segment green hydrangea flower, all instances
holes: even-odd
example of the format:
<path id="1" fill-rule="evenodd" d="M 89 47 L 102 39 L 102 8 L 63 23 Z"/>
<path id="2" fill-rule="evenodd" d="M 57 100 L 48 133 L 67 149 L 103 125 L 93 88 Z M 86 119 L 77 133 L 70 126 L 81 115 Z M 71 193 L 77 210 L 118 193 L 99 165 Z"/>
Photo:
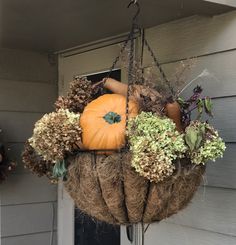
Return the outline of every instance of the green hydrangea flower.
<path id="1" fill-rule="evenodd" d="M 163 180 L 167 177 L 173 174 L 175 167 L 173 163 L 175 159 L 183 157 L 187 149 L 186 144 L 185 146 L 184 136 L 177 131 L 174 123 L 170 118 L 156 116 L 149 112 L 143 112 L 134 118 L 129 120 L 128 129 L 127 135 L 128 135 L 130 145 L 130 149 L 132 154 L 132 160 L 131 164 L 140 175 L 145 177 L 152 181 L 158 182 Z"/>
<path id="2" fill-rule="evenodd" d="M 225 144 L 222 139 L 223 138 L 220 138 L 218 133 L 213 127 L 206 123 L 203 123 L 198 121 L 194 121 L 190 123 L 190 125 L 186 128 L 185 133 L 186 131 L 185 138 L 186 142 L 189 147 L 189 149 L 187 153 L 188 156 L 194 164 L 206 164 L 204 163 L 210 160 L 214 161 L 218 158 L 223 157 L 223 154 L 226 148 Z"/>

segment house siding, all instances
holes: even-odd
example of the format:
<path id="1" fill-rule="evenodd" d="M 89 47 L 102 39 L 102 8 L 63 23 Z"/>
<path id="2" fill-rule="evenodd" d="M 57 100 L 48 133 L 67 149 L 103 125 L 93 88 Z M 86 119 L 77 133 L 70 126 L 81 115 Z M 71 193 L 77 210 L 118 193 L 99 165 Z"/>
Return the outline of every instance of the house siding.
<path id="1" fill-rule="evenodd" d="M 236 75 L 235 71 L 236 57 L 236 12 L 230 12 L 230 13 L 213 17 L 192 16 L 193 17 L 172 22 L 151 28 L 146 30 L 146 37 L 153 49 L 168 76 L 174 71 L 179 62 L 190 57 L 197 57 L 195 66 L 192 70 L 188 72 L 187 79 L 189 82 L 206 68 L 212 77 L 208 79 L 199 80 L 191 85 L 182 95 L 186 97 L 190 95 L 193 87 L 200 83 L 204 89 L 204 93 L 214 98 L 214 118 L 210 121 L 219 131 L 226 143 L 227 148 L 224 158 L 208 164 L 206 173 L 202 185 L 199 189 L 190 205 L 184 210 L 164 221 L 151 225 L 145 235 L 145 244 L 150 245 L 155 243 L 169 245 L 183 245 L 196 244 L 207 245 L 228 244 L 226 245 L 236 244 L 236 209 L 234 204 L 236 200 L 236 184 L 235 180 L 236 168 L 235 160 L 236 144 L 236 128 L 235 124 L 236 114 Z M 145 56 L 145 65 L 148 67 L 151 63 L 150 57 L 146 51 Z M 129 244 L 125 240 L 123 244 Z"/>
<path id="2" fill-rule="evenodd" d="M 39 53 L 19 50 L 4 49 L 0 49 L 0 127 L 3 131 L 1 135 L 1 141 L 4 141 L 5 145 L 10 148 L 9 156 L 17 161 L 18 166 L 15 171 L 11 173 L 7 181 L 0 185 L 1 241 L 1 245 L 28 245 L 49 244 L 52 239 L 52 230 L 53 232 L 53 244 L 56 244 L 56 233 L 57 227 L 56 223 L 57 193 L 57 187 L 50 184 L 46 178 L 39 178 L 31 173 L 23 167 L 21 160 L 21 153 L 26 139 L 31 136 L 34 123 L 46 112 L 52 111 L 54 102 L 57 95 L 57 64 L 50 64 L 47 55 Z"/>
<path id="3" fill-rule="evenodd" d="M 236 150 L 236 128 L 235 124 L 236 112 L 236 71 L 235 67 L 236 61 L 236 11 L 212 17 L 206 16 L 193 16 L 146 29 L 145 34 L 147 39 L 168 77 L 173 73 L 180 62 L 189 58 L 197 57 L 195 66 L 187 74 L 186 81 L 190 81 L 206 69 L 212 77 L 195 82 L 182 93 L 185 98 L 190 95 L 194 86 L 198 84 L 202 85 L 204 89 L 204 94 L 213 97 L 214 107 L 214 118 L 210 121 L 219 131 L 226 143 L 227 148 L 223 159 L 219 159 L 214 163 L 209 163 L 201 186 L 189 206 L 178 214 L 161 222 L 150 225 L 145 234 L 145 245 L 157 244 L 172 245 L 187 245 L 191 244 L 202 245 L 219 245 L 223 244 L 230 245 L 236 244 L 236 209 L 234 204 L 236 200 L 236 166 L 235 162 Z M 108 61 L 104 47 L 96 50 L 66 57 L 61 57 L 59 69 L 61 94 L 68 89 L 68 81 L 77 73 L 82 74 L 101 71 L 108 66 L 103 64 Z M 121 245 L 127 245 L 131 244 L 127 239 L 125 227 L 121 227 Z M 144 56 L 144 64 L 147 69 L 153 64 L 150 55 L 145 49 Z M 139 245 L 141 241 L 140 237 L 140 227 L 135 225 L 135 238 L 133 244 Z M 69 231 L 64 239 L 72 239 L 73 222 L 70 222 Z M 67 207 L 73 202 L 67 198 L 67 204 L 61 207 L 61 213 L 67 212 Z M 105 49 L 110 50 L 110 54 L 115 51 L 114 47 L 110 46 Z M 101 57 L 101 62 L 97 64 L 97 57 Z M 73 210 L 73 204 L 69 207 Z M 62 226 L 60 232 L 62 237 Z"/>

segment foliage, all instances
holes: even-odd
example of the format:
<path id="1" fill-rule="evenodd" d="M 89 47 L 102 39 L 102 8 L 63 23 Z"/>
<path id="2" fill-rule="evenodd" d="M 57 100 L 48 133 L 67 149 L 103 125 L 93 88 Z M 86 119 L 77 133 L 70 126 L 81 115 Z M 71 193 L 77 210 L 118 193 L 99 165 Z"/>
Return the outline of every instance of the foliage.
<path id="1" fill-rule="evenodd" d="M 173 161 L 177 158 L 183 157 L 185 152 L 187 148 L 184 141 L 183 135 L 178 132 L 175 128 L 174 122 L 170 119 L 164 117 L 160 117 L 156 116 L 151 113 L 142 112 L 142 113 L 133 119 L 130 120 L 128 126 L 128 131 L 127 133 L 129 137 L 130 149 L 132 153 L 132 165 L 135 169 L 140 175 L 145 177 L 152 181 L 158 182 L 163 180 L 172 174 L 175 168 Z"/>
<path id="2" fill-rule="evenodd" d="M 29 139 L 30 145 L 34 148 L 37 153 L 42 156 L 45 161 L 50 161 L 54 163 L 63 160 L 67 152 L 72 152 L 75 145 L 79 145 L 81 141 L 81 129 L 79 123 L 80 115 L 73 113 L 68 110 L 61 109 L 56 112 L 49 113 L 44 115 L 35 125 L 32 138 Z"/>
<path id="3" fill-rule="evenodd" d="M 212 109 L 213 105 L 211 99 L 208 97 L 201 97 L 202 91 L 204 90 L 200 87 L 202 86 L 196 86 L 193 90 L 193 94 L 189 99 L 185 100 L 179 97 L 178 99 L 178 103 L 181 105 L 182 111 L 182 121 L 185 127 L 189 125 L 192 119 L 191 117 L 192 113 L 196 108 L 197 110 L 197 115 L 196 120 L 200 120 L 201 117 L 203 113 L 204 110 L 206 114 L 212 117 Z"/>
<path id="4" fill-rule="evenodd" d="M 60 161 L 59 161 L 54 165 L 53 170 L 53 177 L 58 178 L 62 177 L 64 178 L 67 174 L 66 161 L 64 160 Z"/>
<path id="5" fill-rule="evenodd" d="M 185 137 L 186 144 L 188 145 L 189 149 L 187 153 L 193 164 L 203 164 L 209 160 L 211 160 L 215 161 L 216 158 L 223 157 L 223 154 L 225 150 L 225 144 L 222 139 L 223 138 L 220 138 L 218 133 L 213 127 L 206 123 L 204 123 L 197 121 L 192 121 L 185 131 L 186 132 Z"/>

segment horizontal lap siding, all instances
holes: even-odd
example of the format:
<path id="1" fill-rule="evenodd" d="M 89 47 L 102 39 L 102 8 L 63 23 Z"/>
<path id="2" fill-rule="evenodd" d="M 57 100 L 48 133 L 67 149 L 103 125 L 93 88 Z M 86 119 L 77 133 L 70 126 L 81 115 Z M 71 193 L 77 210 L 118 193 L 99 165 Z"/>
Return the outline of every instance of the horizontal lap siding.
<path id="1" fill-rule="evenodd" d="M 195 79 L 192 85 L 183 92 L 182 96 L 186 98 L 190 95 L 194 86 L 201 84 L 204 89 L 204 93 L 214 98 L 214 117 L 211 121 L 214 126 L 219 130 L 220 134 L 227 143 L 227 148 L 224 158 L 208 164 L 206 174 L 203 181 L 203 185 L 196 194 L 193 200 L 189 206 L 178 214 L 158 224 L 151 225 L 146 234 L 146 245 L 157 243 L 168 245 L 200 244 L 207 245 L 227 244 L 231 245 L 236 243 L 236 211 L 235 207 L 236 197 L 236 183 L 235 179 L 236 173 L 236 123 L 236 71 L 235 67 L 236 59 L 236 37 L 235 33 L 236 19 L 236 12 L 232 12 L 227 14 L 216 16 L 212 18 L 196 16 L 165 24 L 146 30 L 146 36 L 155 53 L 160 61 L 168 77 L 174 72 L 180 61 L 190 57 L 199 56 L 196 60 L 194 67 L 187 73 L 186 78 L 187 83 Z M 145 53 L 145 66 L 149 67 L 152 61 L 147 51 Z M 205 70 L 209 75 L 202 79 L 198 77 Z"/>
<path id="2" fill-rule="evenodd" d="M 222 159 L 218 159 L 216 162 L 210 163 L 207 165 L 205 181 L 205 185 L 216 187 L 219 187 L 236 189 L 236 177 L 235 179 L 236 173 L 236 143 L 228 143 L 230 144 L 226 144 L 226 150 Z"/>
<path id="3" fill-rule="evenodd" d="M 234 205 L 236 201 L 236 190 L 210 187 L 206 187 L 208 186 L 199 188 L 199 189 L 191 203 L 185 210 L 181 211 L 176 215 L 166 220 L 166 222 L 171 223 L 179 224 L 195 228 L 224 234 L 234 236 L 236 237 L 236 206 Z"/>
<path id="4" fill-rule="evenodd" d="M 236 51 L 228 51 L 226 52 L 197 58 L 193 60 L 193 67 L 191 70 L 187 71 L 185 76 L 186 82 L 194 81 L 191 86 L 190 86 L 184 91 L 183 95 L 188 95 L 197 83 L 198 84 L 204 86 L 204 93 L 211 97 L 216 97 L 229 96 L 236 95 L 235 81 L 236 75 L 235 62 L 236 64 Z M 171 74 L 180 66 L 180 62 L 170 62 L 172 63 L 163 64 L 162 66 L 168 77 L 171 77 Z M 212 89 L 212 87 L 217 87 L 217 89 Z"/>
<path id="5" fill-rule="evenodd" d="M 33 83 L 27 82 L 11 81 L 3 79 L 0 79 L 0 89 L 1 93 L 0 102 L 0 110 L 7 111 L 23 111 L 34 112 L 47 112 L 52 110 L 55 99 L 57 92 L 55 89 L 55 85 L 51 83 L 50 84 L 46 83 Z"/>
<path id="6" fill-rule="evenodd" d="M 208 121 L 219 131 L 219 133 L 224 140 L 224 141 L 229 142 L 236 142 L 236 125 L 235 121 L 236 117 L 236 96 L 234 97 L 230 97 L 219 99 L 214 99 L 213 102 L 213 113 L 214 117 L 210 118 L 205 116 L 204 118 L 209 120 Z"/>
<path id="7" fill-rule="evenodd" d="M 20 205 L 10 205 L 1 207 L 2 211 L 1 218 L 4 223 L 1 230 L 2 236 L 3 237 L 18 236 L 22 234 L 29 234 L 37 232 L 47 232 L 51 230 L 56 228 L 56 215 L 54 217 L 54 224 L 52 224 L 53 220 L 53 211 L 56 214 L 56 207 L 55 203 L 49 203 L 26 204 Z"/>
<path id="8" fill-rule="evenodd" d="M 28 82 L 32 83 L 33 82 L 40 82 L 53 84 L 57 85 L 57 72 L 56 65 L 49 65 L 48 58 L 47 54 L 40 54 L 40 53 L 9 49 L 0 49 L 0 78 L 7 80 Z"/>
<path id="9" fill-rule="evenodd" d="M 44 54 L 16 50 L 0 49 L 0 126 L 3 130 L 1 138 L 10 149 L 8 153 L 12 159 L 16 160 L 18 165 L 16 170 L 10 175 L 6 182 L 0 186 L 1 198 L 0 196 L 1 220 L 1 244 L 8 245 L 49 244 L 51 239 L 51 231 L 54 230 L 53 244 L 56 244 L 56 226 L 57 186 L 50 184 L 47 178 L 39 178 L 31 173 L 23 167 L 21 160 L 21 155 L 25 140 L 32 135 L 34 123 L 45 113 L 53 110 L 53 104 L 57 95 L 57 65 L 48 63 L 48 56 Z"/>
<path id="10" fill-rule="evenodd" d="M 6 142 L 10 142 L 21 143 L 23 142 L 32 135 L 32 131 L 35 123 L 38 120 L 43 116 L 42 112 L 37 113 L 37 112 L 33 113 L 29 112 L 18 112 L 12 111 L 14 112 L 6 111 L 8 112 L 2 111 L 0 111 L 0 127 L 1 127 L 3 131 L 1 137 L 2 140 Z"/>
<path id="11" fill-rule="evenodd" d="M 55 230 L 52 235 L 51 232 L 46 232 L 31 234 L 17 236 L 9 237 L 2 238 L 1 245 L 17 245 L 21 244 L 26 245 L 44 245 L 49 244 L 49 242 L 52 238 L 53 242 L 52 245 L 56 245 L 57 243 L 57 233 Z"/>
<path id="12" fill-rule="evenodd" d="M 162 63 L 171 62 L 196 56 L 206 55 L 210 55 L 217 52 L 222 52 L 236 48 L 236 37 L 234 32 L 236 23 L 235 12 L 229 13 L 212 17 L 195 16 L 188 18 L 168 23 L 152 28 L 146 29 L 146 36 L 150 45 Z M 145 59 L 146 64 L 151 62 L 150 56 L 146 54 Z"/>
<path id="13" fill-rule="evenodd" d="M 26 203 L 53 202 L 57 200 L 56 190 L 56 186 L 53 184 L 49 184 L 47 177 L 38 178 L 32 174 L 27 173 L 21 174 L 14 174 L 10 175 L 8 181 L 4 183 L 0 186 L 0 190 L 2 194 L 1 201 L 2 206 L 22 204 Z"/>
<path id="14" fill-rule="evenodd" d="M 207 231 L 194 229 L 185 226 L 172 224 L 168 224 L 163 222 L 155 226 L 151 226 L 147 231 L 145 235 L 145 244 L 151 244 L 174 245 L 178 244 L 185 245 L 224 245 L 222 244 L 229 245 L 236 245 L 236 237 L 227 236 L 225 235 Z"/>

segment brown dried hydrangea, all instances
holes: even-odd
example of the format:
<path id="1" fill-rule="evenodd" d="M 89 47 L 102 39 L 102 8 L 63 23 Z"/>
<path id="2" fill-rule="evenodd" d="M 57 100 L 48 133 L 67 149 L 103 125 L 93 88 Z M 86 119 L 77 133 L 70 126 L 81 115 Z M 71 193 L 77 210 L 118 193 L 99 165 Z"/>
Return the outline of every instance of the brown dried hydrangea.
<path id="1" fill-rule="evenodd" d="M 84 107 L 94 99 L 98 97 L 98 96 L 101 92 L 102 88 L 99 86 L 93 86 L 92 82 L 90 81 L 85 77 L 77 77 L 70 83 L 70 87 L 69 91 L 65 97 L 64 96 L 60 96 L 56 102 L 55 104 L 56 110 L 63 109 L 67 109 L 72 112 L 77 113 L 82 113 L 84 109 Z"/>
<path id="2" fill-rule="evenodd" d="M 166 156 L 163 154 L 158 154 L 154 151 L 147 145 L 145 149 L 145 152 L 140 153 L 138 161 L 139 161 L 139 164 L 135 164 L 134 161 L 135 160 L 133 157 L 133 165 L 135 169 L 139 174 L 152 182 L 160 182 L 164 180 L 168 177 L 172 175 L 175 169 L 175 167 L 170 158 Z"/>
<path id="3" fill-rule="evenodd" d="M 32 138 L 29 139 L 30 145 L 35 149 L 36 153 L 42 156 L 45 161 L 50 161 L 55 163 L 64 159 L 66 153 L 74 151 L 75 146 L 79 147 L 81 143 L 81 129 L 79 123 L 80 115 L 69 111 L 70 110 L 61 109 L 56 112 L 49 113 L 44 115 L 35 125 Z"/>
<path id="4" fill-rule="evenodd" d="M 45 161 L 41 156 L 37 154 L 33 147 L 30 144 L 28 140 L 25 144 L 24 150 L 22 154 L 22 160 L 24 164 L 25 168 L 27 168 L 32 172 L 38 175 L 39 177 L 44 176 L 48 177 L 51 181 L 51 182 L 55 183 L 56 181 L 57 180 L 53 178 L 52 173 L 53 163 L 49 161 Z"/>
<path id="5" fill-rule="evenodd" d="M 130 86 L 130 95 L 138 102 L 140 109 L 140 111 L 149 112 L 151 112 L 159 116 L 163 115 L 163 110 L 164 104 L 162 95 L 156 90 L 152 88 L 146 87 L 148 86 L 137 85 L 134 85 Z"/>

